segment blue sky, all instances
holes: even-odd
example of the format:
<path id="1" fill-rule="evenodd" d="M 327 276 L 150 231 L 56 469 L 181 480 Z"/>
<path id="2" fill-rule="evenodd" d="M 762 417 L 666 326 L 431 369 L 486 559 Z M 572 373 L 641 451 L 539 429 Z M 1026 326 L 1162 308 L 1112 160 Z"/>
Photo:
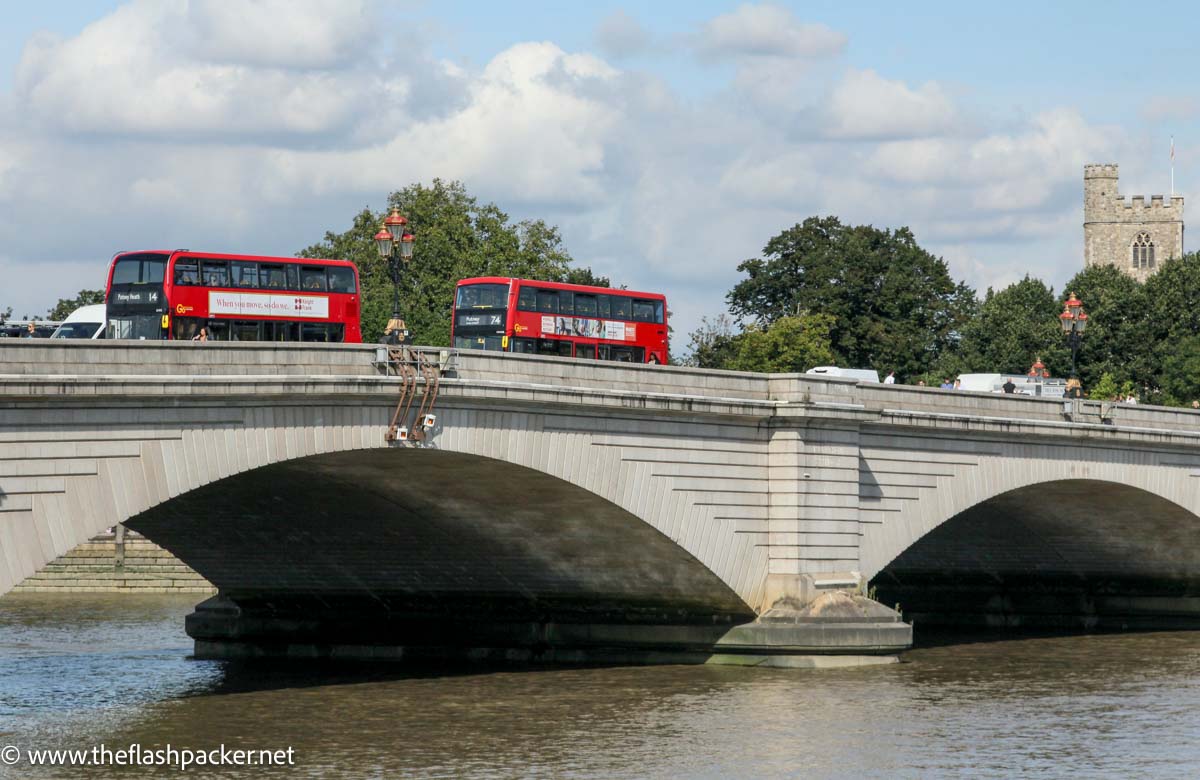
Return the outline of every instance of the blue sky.
<path id="1" fill-rule="evenodd" d="M 845 221 L 912 227 L 920 244 L 945 257 L 955 275 L 981 290 L 1034 273 L 1059 287 L 1082 265 L 1081 183 L 1084 162 L 1120 162 L 1122 193 L 1151 195 L 1168 190 L 1168 137 L 1176 136 L 1176 189 L 1188 195 L 1200 102 L 1194 87 L 1196 8 L 1132 11 L 1127 3 L 1011 3 L 998 7 L 965 3 L 491 3 L 327 0 L 62 2 L 6 5 L 0 33 L 0 270 L 0 305 L 37 313 L 95 281 L 113 250 L 162 244 L 286 254 L 344 227 L 363 205 L 380 209 L 388 191 L 435 176 L 463 180 L 474 195 L 497 203 L 515 218 L 539 217 L 559 226 L 576 260 L 635 288 L 663 290 L 672 301 L 678 341 L 704 317 L 719 314 L 740 260 L 756 254 L 771 236 L 812 214 L 837 214 Z"/>

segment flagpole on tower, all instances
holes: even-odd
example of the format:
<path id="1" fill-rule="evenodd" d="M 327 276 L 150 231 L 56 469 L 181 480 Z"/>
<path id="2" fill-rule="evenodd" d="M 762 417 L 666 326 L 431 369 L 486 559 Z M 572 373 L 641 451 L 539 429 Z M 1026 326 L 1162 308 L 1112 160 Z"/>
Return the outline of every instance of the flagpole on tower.
<path id="1" fill-rule="evenodd" d="M 1173 136 L 1171 136 L 1170 147 L 1170 181 L 1171 197 L 1174 197 L 1174 164 L 1175 154 Z"/>

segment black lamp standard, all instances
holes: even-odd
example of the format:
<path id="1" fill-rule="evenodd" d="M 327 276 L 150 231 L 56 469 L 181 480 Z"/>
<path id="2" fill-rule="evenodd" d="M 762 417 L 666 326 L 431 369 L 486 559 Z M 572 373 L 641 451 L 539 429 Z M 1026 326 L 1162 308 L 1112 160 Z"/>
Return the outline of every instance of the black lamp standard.
<path id="1" fill-rule="evenodd" d="M 1064 305 L 1064 310 L 1059 316 L 1060 322 L 1063 332 L 1067 335 L 1072 357 L 1071 372 L 1071 378 L 1077 378 L 1076 359 L 1081 337 L 1086 329 L 1089 316 L 1084 312 L 1082 303 L 1072 292 Z"/>
<path id="2" fill-rule="evenodd" d="M 384 219 L 383 227 L 374 237 L 380 257 L 388 262 L 389 274 L 393 284 L 393 301 L 392 314 L 385 330 L 385 338 L 388 343 L 401 344 L 407 337 L 408 333 L 400 314 L 399 291 L 403 267 L 411 260 L 413 254 L 414 236 L 407 230 L 408 220 L 399 213 L 398 207 L 393 207 L 390 215 Z"/>

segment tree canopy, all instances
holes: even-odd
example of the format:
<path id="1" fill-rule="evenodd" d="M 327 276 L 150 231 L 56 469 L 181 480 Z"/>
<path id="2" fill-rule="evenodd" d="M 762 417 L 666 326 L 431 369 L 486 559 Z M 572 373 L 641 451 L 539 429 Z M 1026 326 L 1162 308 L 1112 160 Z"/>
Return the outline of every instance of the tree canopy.
<path id="1" fill-rule="evenodd" d="M 954 282 L 944 261 L 921 248 L 908 228 L 880 229 L 870 226 L 845 226 L 835 217 L 811 217 L 774 237 L 764 246 L 763 257 L 744 260 L 737 269 L 747 275 L 727 295 L 730 311 L 741 320 L 748 320 L 767 328 L 780 318 L 810 311 L 831 316 L 829 337 L 836 364 L 850 367 L 874 367 L 912 376 L 927 371 L 941 353 L 952 345 L 957 332 L 975 311 L 975 294 L 967 285 Z"/>
<path id="2" fill-rule="evenodd" d="M 414 184 L 391 194 L 382 213 L 366 209 L 355 215 L 351 227 L 343 233 L 327 232 L 323 241 L 301 250 L 297 255 L 310 258 L 331 257 L 353 260 L 360 269 L 363 341 L 376 341 L 382 333 L 392 309 L 392 284 L 386 263 L 378 254 L 373 239 L 386 212 L 398 206 L 416 237 L 412 259 L 403 270 L 400 295 L 401 313 L 417 344 L 448 345 L 454 286 L 459 279 L 480 276 L 508 276 L 609 286 L 609 279 L 594 275 L 590 268 L 574 267 L 557 229 L 538 219 L 514 223 L 493 203 L 482 204 L 468 194 L 463 184 L 435 179 L 429 186 Z"/>
<path id="3" fill-rule="evenodd" d="M 1113 266 L 1082 269 L 1059 292 L 1031 275 L 999 290 L 988 289 L 981 302 L 969 287 L 952 279 L 945 262 L 918 246 L 910 230 L 843 225 L 836 217 L 813 217 L 781 232 L 766 244 L 761 257 L 745 260 L 737 267 L 745 276 L 726 295 L 735 322 L 724 315 L 705 319 L 691 337 L 689 363 L 703 367 L 766 371 L 800 371 L 821 363 L 896 372 L 902 381 L 935 383 L 962 373 L 1025 373 L 1039 357 L 1056 377 L 1070 376 L 1071 350 L 1058 322 L 1065 298 L 1071 291 L 1081 297 L 1090 323 L 1078 346 L 1077 371 L 1088 395 L 1103 398 L 1132 394 L 1149 403 L 1187 404 L 1200 399 L 1200 253 L 1166 261 L 1143 285 Z"/>
<path id="4" fill-rule="evenodd" d="M 52 321 L 62 321 L 75 310 L 83 306 L 104 303 L 105 295 L 103 290 L 86 290 L 80 290 L 74 299 L 59 299 L 56 305 L 48 311 L 47 318 Z"/>
<path id="5" fill-rule="evenodd" d="M 729 361 L 729 367 L 735 370 L 776 373 L 802 372 L 813 366 L 831 364 L 834 358 L 829 337 L 835 319 L 829 314 L 804 314 L 779 318 L 767 326 L 748 329 L 737 341 L 736 352 Z"/>
<path id="6" fill-rule="evenodd" d="M 1061 307 L 1052 290 L 1040 280 L 1027 277 L 997 292 L 989 288 L 974 317 L 963 324 L 958 342 L 953 349 L 944 351 L 929 379 L 940 379 L 962 373 L 1025 373 L 1037 358 L 1064 376 L 1069 366 L 1069 352 L 1066 348 L 1058 318 Z"/>

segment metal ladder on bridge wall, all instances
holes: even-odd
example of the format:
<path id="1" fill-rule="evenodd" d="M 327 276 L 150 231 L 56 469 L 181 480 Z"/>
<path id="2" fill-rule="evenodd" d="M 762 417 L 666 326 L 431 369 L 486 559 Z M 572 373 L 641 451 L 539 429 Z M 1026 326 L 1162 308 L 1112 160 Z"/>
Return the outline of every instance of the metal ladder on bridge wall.
<path id="1" fill-rule="evenodd" d="M 401 345 L 377 348 L 375 364 L 383 368 L 388 376 L 397 376 L 401 378 L 401 394 L 384 439 L 389 443 L 410 441 L 423 442 L 436 424 L 436 417 L 433 413 L 442 377 L 455 371 L 457 367 L 457 350 L 421 348 Z M 411 427 L 407 424 L 412 407 L 418 396 L 418 386 L 424 386 Z"/>

